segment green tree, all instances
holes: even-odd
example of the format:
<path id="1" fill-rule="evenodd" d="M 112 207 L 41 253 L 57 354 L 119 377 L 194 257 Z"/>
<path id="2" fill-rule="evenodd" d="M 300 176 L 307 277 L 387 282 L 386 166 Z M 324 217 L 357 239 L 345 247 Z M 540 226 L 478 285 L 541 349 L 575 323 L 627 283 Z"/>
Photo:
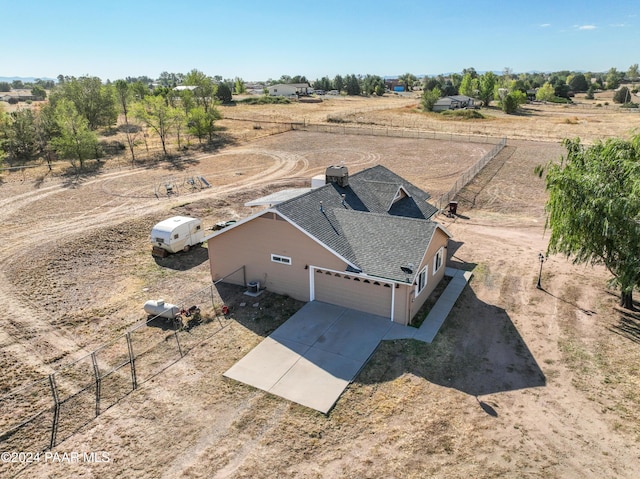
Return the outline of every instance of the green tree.
<path id="1" fill-rule="evenodd" d="M 410 73 L 406 73 L 404 74 L 399 76 L 398 78 L 399 82 L 403 84 L 405 86 L 405 90 L 408 91 L 413 91 L 413 86 L 416 81 L 417 81 L 417 77 L 414 75 Z"/>
<path id="2" fill-rule="evenodd" d="M 622 86 L 624 87 L 619 88 L 614 94 L 613 99 L 614 102 L 620 104 L 625 104 L 631 101 L 631 94 L 630 90 L 626 87 Z"/>
<path id="3" fill-rule="evenodd" d="M 142 100 L 146 96 L 151 94 L 148 84 L 141 81 L 137 81 L 132 83 L 130 88 L 133 96 L 136 100 Z"/>
<path id="4" fill-rule="evenodd" d="M 121 112 L 124 116 L 125 124 L 128 124 L 128 116 L 130 104 L 132 98 L 132 94 L 130 84 L 124 80 L 120 79 L 114 82 L 114 86 L 117 102 Z"/>
<path id="5" fill-rule="evenodd" d="M 627 79 L 631 80 L 632 81 L 637 81 L 640 77 L 639 66 L 637 63 L 630 66 L 626 74 Z"/>
<path id="6" fill-rule="evenodd" d="M 550 165 L 546 175 L 546 186 L 549 196 L 546 204 L 547 226 L 551 231 L 548 252 L 565 254 L 579 264 L 603 264 L 613 276 L 612 283 L 620 288 L 621 293 L 620 306 L 633 310 L 632 290 L 640 284 L 640 134 L 629 140 L 611 138 L 588 147 L 583 146 L 579 139 L 564 140 L 563 144 L 568 152 L 561 162 Z"/>
<path id="7" fill-rule="evenodd" d="M 32 109 L 19 109 L 9 114 L 5 129 L 5 139 L 4 148 L 11 158 L 24 163 L 32 161 L 37 157 L 39 152 L 35 129 L 36 115 Z"/>
<path id="8" fill-rule="evenodd" d="M 20 80 L 14 80 L 11 84 L 12 89 L 22 89 L 25 87 L 24 83 Z"/>
<path id="9" fill-rule="evenodd" d="M 361 88 L 359 79 L 356 75 L 352 74 L 345 77 L 345 88 L 347 95 L 353 95 L 353 96 L 361 94 Z"/>
<path id="10" fill-rule="evenodd" d="M 222 103 L 228 103 L 232 102 L 232 95 L 231 90 L 226 83 L 221 83 L 217 85 L 217 91 L 215 97 L 218 100 Z"/>
<path id="11" fill-rule="evenodd" d="M 337 74 L 334 78 L 333 83 L 333 88 L 337 90 L 340 92 L 344 90 L 345 86 L 344 80 L 342 76 Z"/>
<path id="12" fill-rule="evenodd" d="M 193 92 L 196 105 L 201 106 L 205 109 L 205 112 L 214 107 L 216 100 L 216 93 L 218 88 L 213 79 L 197 69 L 193 69 L 183 78 L 183 85 L 193 86 L 197 87 Z"/>
<path id="13" fill-rule="evenodd" d="M 503 111 L 508 114 L 512 114 L 516 112 L 520 105 L 525 104 L 527 99 L 526 94 L 519 90 L 515 90 L 507 93 L 505 97 L 501 99 L 501 106 Z"/>
<path id="14" fill-rule="evenodd" d="M 552 101 L 555 96 L 555 91 L 553 86 L 548 81 L 541 87 L 537 89 L 536 96 L 536 100 L 541 101 Z"/>
<path id="15" fill-rule="evenodd" d="M 220 114 L 214 109 L 207 112 L 201 107 L 196 107 L 189 112 L 187 125 L 190 133 L 197 137 L 200 144 L 204 138 L 208 137 L 209 142 L 213 141 L 213 136 L 215 131 L 215 127 L 214 123 L 221 118 Z"/>
<path id="16" fill-rule="evenodd" d="M 442 94 L 441 90 L 437 87 L 430 90 L 425 89 L 422 94 L 421 104 L 424 111 L 433 111 L 434 106 L 437 101 L 441 98 Z"/>
<path id="17" fill-rule="evenodd" d="M 108 127 L 113 125 L 117 122 L 118 112 L 113 87 L 109 85 L 103 85 L 99 77 L 87 77 L 77 78 L 72 77 L 64 79 L 66 80 L 59 84 L 55 91 L 51 93 L 50 98 L 51 103 L 55 106 L 60 99 L 67 99 L 73 103 L 78 113 L 87 119 L 88 125 L 91 130 L 95 130 L 101 127 Z"/>
<path id="18" fill-rule="evenodd" d="M 31 91 L 31 93 L 35 98 L 37 100 L 42 101 L 46 99 L 46 93 L 45 89 L 41 86 L 37 85 L 34 85 Z"/>
<path id="19" fill-rule="evenodd" d="M 246 93 L 246 87 L 244 82 L 241 78 L 237 77 L 236 77 L 234 86 L 234 90 L 236 94 L 242 94 Z"/>
<path id="20" fill-rule="evenodd" d="M 459 89 L 459 94 L 471 97 L 475 97 L 479 89 L 479 80 L 473 77 L 470 72 L 464 74 L 461 81 Z"/>
<path id="21" fill-rule="evenodd" d="M 317 90 L 321 90 L 328 91 L 332 89 L 332 87 L 331 80 L 326 76 L 325 76 L 313 82 L 313 88 Z"/>
<path id="22" fill-rule="evenodd" d="M 3 81 L 1 82 L 0 83 L 0 92 L 10 92 L 11 90 L 11 85 L 9 82 Z"/>
<path id="23" fill-rule="evenodd" d="M 384 81 L 381 76 L 375 75 L 371 75 L 367 74 L 362 82 L 362 92 L 366 95 L 371 95 L 375 94 L 379 96 L 383 95 L 385 91 L 385 86 Z"/>
<path id="24" fill-rule="evenodd" d="M 77 111 L 73 102 L 67 99 L 62 99 L 56 104 L 55 111 L 55 116 L 57 125 L 59 129 L 59 135 L 52 139 L 52 144 L 54 149 L 61 158 L 69 159 L 72 165 L 75 169 L 80 171 L 84 169 L 84 164 L 86 160 L 97 156 L 98 148 L 99 143 L 96 134 L 90 130 L 87 119 Z"/>
<path id="25" fill-rule="evenodd" d="M 480 78 L 479 87 L 479 91 L 478 96 L 484 107 L 488 107 L 491 101 L 494 97 L 494 90 L 497 84 L 497 76 L 492 72 L 490 71 L 483 74 Z"/>
<path id="26" fill-rule="evenodd" d="M 584 92 L 588 90 L 589 86 L 586 79 L 585 75 L 580 73 L 572 77 L 568 82 L 571 89 L 576 92 Z"/>
<path id="27" fill-rule="evenodd" d="M 606 85 L 607 89 L 613 90 L 617 89 L 624 74 L 620 72 L 613 66 L 607 73 L 606 78 Z"/>
<path id="28" fill-rule="evenodd" d="M 169 135 L 178 122 L 182 120 L 182 112 L 171 106 L 160 96 L 147 96 L 140 102 L 136 104 L 133 110 L 134 116 L 157 134 L 161 141 L 164 157 L 168 156 L 166 144 Z"/>

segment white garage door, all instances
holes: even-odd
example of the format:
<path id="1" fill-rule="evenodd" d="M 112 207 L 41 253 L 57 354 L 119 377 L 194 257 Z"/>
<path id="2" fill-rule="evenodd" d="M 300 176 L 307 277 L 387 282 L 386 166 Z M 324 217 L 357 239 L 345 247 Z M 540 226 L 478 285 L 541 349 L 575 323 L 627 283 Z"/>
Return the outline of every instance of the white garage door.
<path id="1" fill-rule="evenodd" d="M 391 317 L 392 299 L 392 285 L 367 278 L 363 278 L 345 273 L 341 273 L 319 269 L 315 269 L 314 275 L 314 296 L 316 300 L 374 314 L 385 317 Z"/>

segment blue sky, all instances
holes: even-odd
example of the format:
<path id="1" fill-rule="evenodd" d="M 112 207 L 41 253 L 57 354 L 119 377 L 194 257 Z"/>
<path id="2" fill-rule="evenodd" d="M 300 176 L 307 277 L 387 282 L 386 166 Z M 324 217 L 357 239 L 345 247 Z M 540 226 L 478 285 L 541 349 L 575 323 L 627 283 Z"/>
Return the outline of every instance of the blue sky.
<path id="1" fill-rule="evenodd" d="M 457 72 L 472 66 L 478 71 L 511 69 L 515 72 L 572 70 L 605 71 L 613 66 L 625 72 L 631 64 L 640 63 L 640 1 L 618 0 L 614 2 L 583 0 L 521 2 L 500 0 L 451 2 L 425 0 L 357 1 L 352 0 L 312 2 L 281 0 L 262 1 L 212 0 L 81 0 L 36 0 L 26 3 L 13 0 L 0 0 L 0 76 L 55 77 L 59 74 L 76 76 L 91 75 L 105 80 L 144 75 L 155 78 L 163 71 L 185 73 L 195 68 L 211 76 L 240 77 L 246 81 L 302 75 L 312 80 L 325 75 L 350 74 L 398 75 L 408 72 L 418 75 Z"/>

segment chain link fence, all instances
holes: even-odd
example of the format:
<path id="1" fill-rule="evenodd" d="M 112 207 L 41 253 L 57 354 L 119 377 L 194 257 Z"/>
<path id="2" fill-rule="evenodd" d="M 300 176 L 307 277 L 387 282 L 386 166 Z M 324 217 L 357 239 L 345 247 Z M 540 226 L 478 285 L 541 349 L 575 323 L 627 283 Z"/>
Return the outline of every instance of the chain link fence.
<path id="1" fill-rule="evenodd" d="M 434 204 L 441 212 L 454 199 L 455 195 L 475 177 L 487 164 L 490 161 L 497 156 L 500 151 L 506 146 L 507 138 L 502 138 L 498 144 L 497 144 L 477 162 L 468 169 L 457 179 L 455 184 L 449 191 L 438 198 Z"/>

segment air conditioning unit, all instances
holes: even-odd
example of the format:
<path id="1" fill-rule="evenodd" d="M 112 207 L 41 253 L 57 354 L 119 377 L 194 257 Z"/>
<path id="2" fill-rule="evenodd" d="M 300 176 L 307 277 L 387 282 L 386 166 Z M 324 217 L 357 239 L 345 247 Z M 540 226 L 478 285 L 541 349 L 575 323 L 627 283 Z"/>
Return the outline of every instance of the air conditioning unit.
<path id="1" fill-rule="evenodd" d="M 259 293 L 260 289 L 260 282 L 258 281 L 252 281 L 248 283 L 248 292 L 251 293 L 255 294 Z"/>

